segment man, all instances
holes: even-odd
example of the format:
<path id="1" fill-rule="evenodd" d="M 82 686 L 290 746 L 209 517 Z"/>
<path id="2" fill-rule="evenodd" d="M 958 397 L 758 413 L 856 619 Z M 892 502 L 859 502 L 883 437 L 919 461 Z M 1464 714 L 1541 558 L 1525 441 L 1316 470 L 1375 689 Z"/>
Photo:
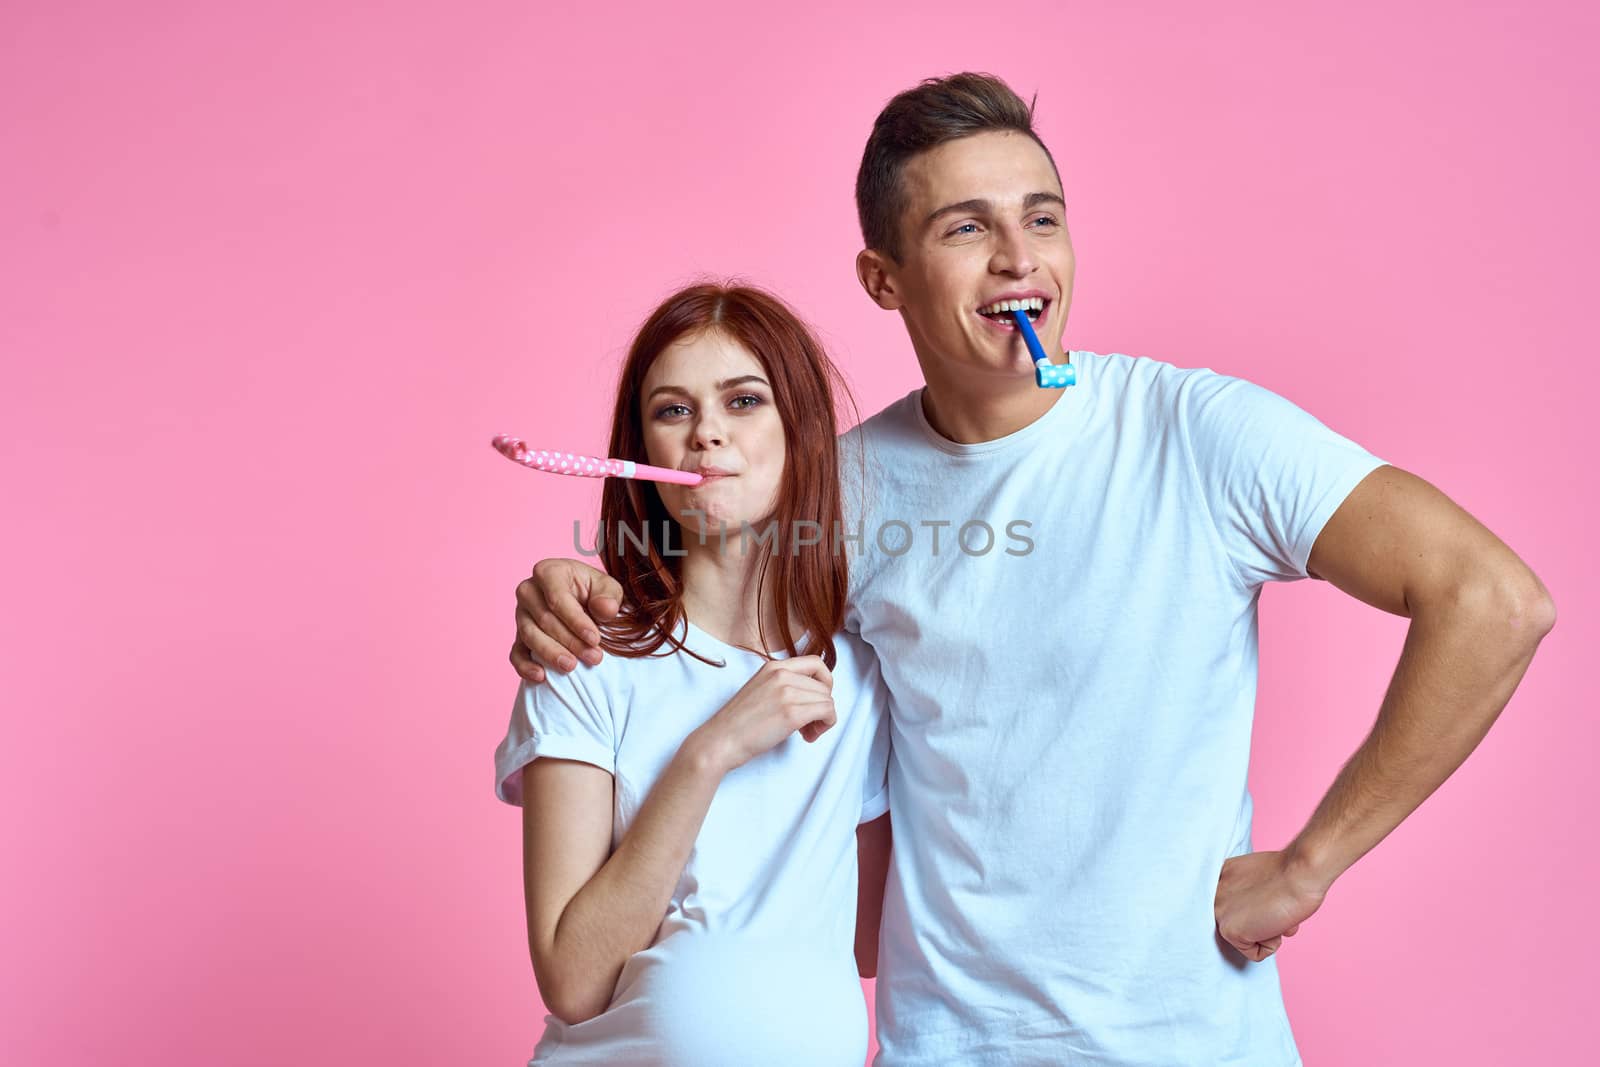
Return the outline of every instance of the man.
<path id="1" fill-rule="evenodd" d="M 877 649 L 892 699 L 891 816 L 895 849 L 883 903 L 878 999 L 881 1064 L 1298 1064 L 1272 953 L 1318 910 L 1333 882 L 1422 802 L 1473 751 L 1511 695 L 1556 616 L 1548 591 L 1503 543 L 1434 488 L 1342 438 L 1290 403 L 1243 380 L 1123 356 L 1070 352 L 1079 382 L 1065 391 L 1037 388 L 1026 349 L 1004 309 L 1026 303 L 1047 352 L 1060 352 L 1075 268 L 1058 171 L 1032 128 L 1032 110 L 996 78 L 962 73 L 900 93 L 877 118 L 858 173 L 859 281 L 875 304 L 900 313 L 927 383 L 841 438 L 861 532 L 847 624 Z M 1412 622 L 1377 722 L 1297 837 L 1280 851 L 1252 852 L 1246 776 L 1257 667 L 1257 600 L 1263 583 L 1311 576 Z M 599 659 L 593 621 L 615 612 L 616 583 L 575 561 L 544 561 L 520 587 L 515 667 L 530 682 L 544 678 L 536 656 L 564 671 Z"/>

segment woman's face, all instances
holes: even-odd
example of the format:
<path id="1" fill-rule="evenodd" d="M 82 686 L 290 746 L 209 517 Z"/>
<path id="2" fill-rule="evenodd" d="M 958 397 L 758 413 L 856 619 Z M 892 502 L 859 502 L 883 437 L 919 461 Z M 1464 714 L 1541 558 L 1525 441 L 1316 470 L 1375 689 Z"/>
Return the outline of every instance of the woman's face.
<path id="1" fill-rule="evenodd" d="M 765 372 L 752 353 L 720 331 L 709 329 L 671 345 L 656 359 L 644 378 L 640 412 L 648 463 L 707 475 L 699 485 L 693 487 L 656 483 L 662 502 L 689 535 L 736 537 L 743 521 L 756 526 L 774 511 L 786 450 L 785 434 Z"/>

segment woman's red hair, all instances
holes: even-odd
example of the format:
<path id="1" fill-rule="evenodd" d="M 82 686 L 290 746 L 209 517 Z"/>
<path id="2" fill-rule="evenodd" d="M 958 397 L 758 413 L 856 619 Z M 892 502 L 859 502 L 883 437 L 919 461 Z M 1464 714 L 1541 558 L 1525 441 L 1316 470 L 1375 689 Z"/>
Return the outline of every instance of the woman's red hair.
<path id="1" fill-rule="evenodd" d="M 716 329 L 748 350 L 764 369 L 785 434 L 786 454 L 771 520 L 778 540 L 776 554 L 758 544 L 757 600 L 763 604 L 769 578 L 781 644 L 773 646 L 760 620 L 761 650 L 779 646 L 792 655 L 801 654 L 787 622 L 793 614 L 812 638 L 804 654 L 821 655 L 830 670 L 836 662 L 833 636 L 842 626 L 848 590 L 848 558 L 834 547 L 842 523 L 834 384 L 850 400 L 848 388 L 808 326 L 778 297 L 752 286 L 702 283 L 675 292 L 650 314 L 632 343 L 619 380 L 608 456 L 646 462 L 641 405 L 644 379 L 653 363 L 670 345 Z M 623 587 L 623 608 L 616 619 L 601 626 L 603 649 L 632 658 L 654 654 L 664 644 L 690 653 L 676 637 L 682 617 L 682 529 L 664 507 L 653 483 L 607 478 L 602 495 L 599 542 L 606 569 Z M 820 528 L 821 543 L 793 548 L 796 522 L 815 522 Z"/>

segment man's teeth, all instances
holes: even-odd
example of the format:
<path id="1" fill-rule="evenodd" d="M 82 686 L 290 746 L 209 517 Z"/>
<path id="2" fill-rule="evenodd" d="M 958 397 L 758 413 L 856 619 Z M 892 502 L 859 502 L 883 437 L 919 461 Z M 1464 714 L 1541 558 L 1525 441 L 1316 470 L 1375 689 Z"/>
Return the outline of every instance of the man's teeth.
<path id="1" fill-rule="evenodd" d="M 1045 301 L 1041 298 L 1028 298 L 1019 300 L 1002 300 L 978 309 L 979 313 L 985 315 L 1005 314 L 1015 310 L 1041 312 Z"/>

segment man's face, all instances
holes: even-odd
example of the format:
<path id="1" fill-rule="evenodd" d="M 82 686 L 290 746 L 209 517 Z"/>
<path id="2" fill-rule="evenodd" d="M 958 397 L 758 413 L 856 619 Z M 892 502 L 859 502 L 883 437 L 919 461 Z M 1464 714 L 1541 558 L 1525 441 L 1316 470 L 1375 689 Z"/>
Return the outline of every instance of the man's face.
<path id="1" fill-rule="evenodd" d="M 1053 356 L 1064 350 L 1061 341 L 1071 299 L 1075 260 L 1065 219 L 1061 185 L 1045 152 L 1028 135 L 996 130 L 945 143 L 910 160 L 901 176 L 907 204 L 901 219 L 902 263 L 880 256 L 888 282 L 888 302 L 879 295 L 879 305 L 899 309 L 927 375 L 971 382 L 973 374 L 1002 378 L 1031 377 L 1032 360 L 1010 314 L 994 312 L 993 304 L 1002 298 L 1031 299 L 1043 310 L 1030 314 L 1042 345 Z"/>

